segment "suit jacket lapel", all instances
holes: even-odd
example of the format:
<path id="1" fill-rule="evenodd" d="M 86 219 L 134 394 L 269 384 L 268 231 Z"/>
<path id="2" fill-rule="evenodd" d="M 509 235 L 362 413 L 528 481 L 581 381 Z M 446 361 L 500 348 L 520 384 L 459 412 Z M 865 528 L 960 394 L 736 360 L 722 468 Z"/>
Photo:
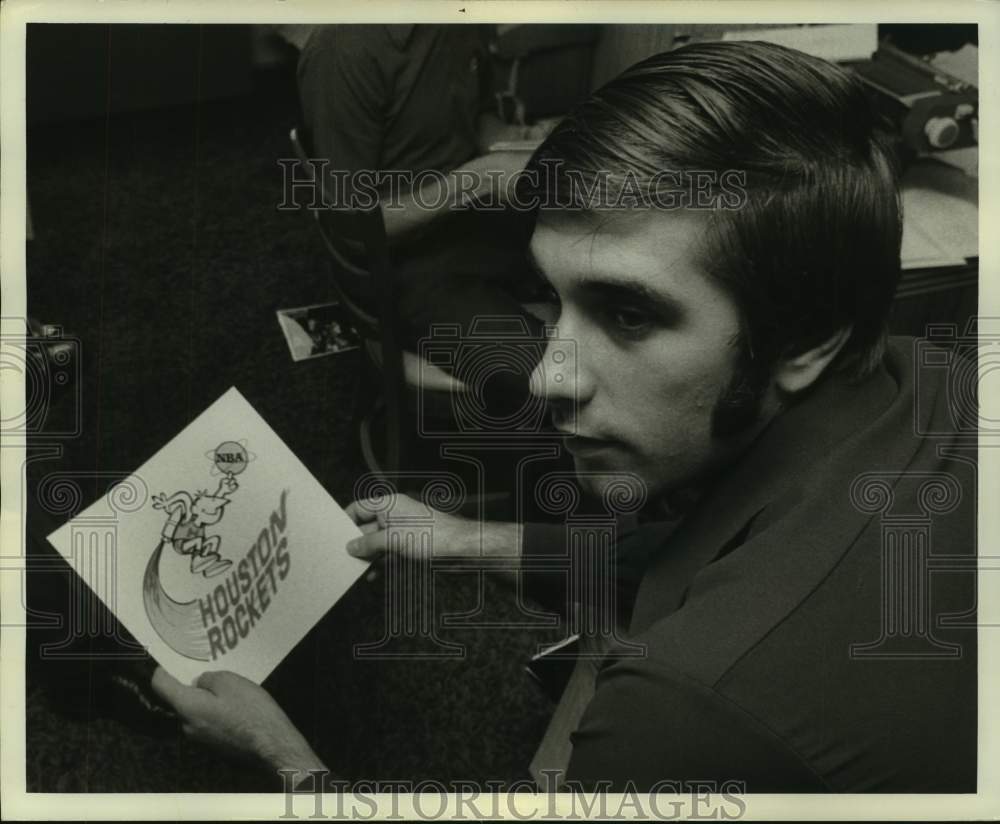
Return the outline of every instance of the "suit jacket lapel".
<path id="1" fill-rule="evenodd" d="M 678 609 L 690 582 L 700 569 L 741 541 L 756 520 L 769 520 L 768 507 L 781 496 L 788 500 L 818 461 L 875 419 L 897 397 L 899 385 L 884 367 L 860 384 L 850 385 L 841 375 L 832 375 L 804 399 L 780 414 L 725 474 L 720 476 L 691 513 L 656 553 L 639 587 L 630 625 L 631 635 L 641 633 L 654 622 Z"/>

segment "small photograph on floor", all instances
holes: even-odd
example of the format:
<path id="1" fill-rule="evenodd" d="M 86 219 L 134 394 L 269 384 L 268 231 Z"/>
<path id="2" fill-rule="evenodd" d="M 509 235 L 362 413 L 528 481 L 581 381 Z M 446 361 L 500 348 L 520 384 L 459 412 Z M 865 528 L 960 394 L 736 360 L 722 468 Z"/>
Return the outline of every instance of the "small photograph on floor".
<path id="1" fill-rule="evenodd" d="M 359 334 L 350 324 L 345 311 L 338 301 L 301 307 L 277 310 L 277 317 L 289 348 L 292 360 L 296 362 L 357 349 L 359 345 Z"/>

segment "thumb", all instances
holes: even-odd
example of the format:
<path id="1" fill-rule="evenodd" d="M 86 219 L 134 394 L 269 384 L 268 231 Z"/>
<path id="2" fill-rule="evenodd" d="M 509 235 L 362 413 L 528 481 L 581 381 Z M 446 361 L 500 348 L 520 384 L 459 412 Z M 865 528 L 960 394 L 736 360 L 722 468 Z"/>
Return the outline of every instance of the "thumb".
<path id="1" fill-rule="evenodd" d="M 182 683 L 159 665 L 152 676 L 151 685 L 155 693 L 181 714 L 185 714 L 186 709 L 191 707 L 198 691 Z"/>
<path id="2" fill-rule="evenodd" d="M 386 550 L 387 531 L 381 530 L 359 536 L 349 541 L 346 548 L 348 553 L 354 557 L 364 560 L 373 560 L 384 554 Z"/>

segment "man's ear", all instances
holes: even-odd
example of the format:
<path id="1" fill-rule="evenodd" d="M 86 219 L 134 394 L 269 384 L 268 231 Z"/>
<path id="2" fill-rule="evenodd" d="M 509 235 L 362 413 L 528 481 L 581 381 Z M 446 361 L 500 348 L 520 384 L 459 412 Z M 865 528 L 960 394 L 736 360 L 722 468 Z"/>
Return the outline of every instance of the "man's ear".
<path id="1" fill-rule="evenodd" d="M 836 357 L 849 338 L 853 328 L 847 327 L 839 330 L 826 340 L 800 353 L 780 359 L 774 373 L 774 383 L 783 393 L 792 394 L 800 392 L 810 387 Z"/>

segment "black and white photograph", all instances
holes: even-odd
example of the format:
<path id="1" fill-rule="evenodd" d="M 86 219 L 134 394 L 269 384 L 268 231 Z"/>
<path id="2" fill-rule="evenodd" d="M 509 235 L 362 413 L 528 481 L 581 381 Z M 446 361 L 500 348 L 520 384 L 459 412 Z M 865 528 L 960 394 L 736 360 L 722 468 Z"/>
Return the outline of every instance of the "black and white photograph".
<path id="1" fill-rule="evenodd" d="M 351 326 L 350 317 L 337 302 L 277 310 L 278 323 L 287 342 L 291 359 L 296 362 L 352 350 L 358 348 L 359 342 L 356 330 Z"/>
<path id="2" fill-rule="evenodd" d="M 0 8 L 3 563 L 0 567 L 3 804 L 12 819 L 324 818 L 332 820 L 984 819 L 998 817 L 997 628 L 997 342 L 995 152 L 998 10 L 972 1 L 910 13 L 834 5 L 514 2 L 107 4 L 89 0 L 48 7 L 8 0 Z"/>

